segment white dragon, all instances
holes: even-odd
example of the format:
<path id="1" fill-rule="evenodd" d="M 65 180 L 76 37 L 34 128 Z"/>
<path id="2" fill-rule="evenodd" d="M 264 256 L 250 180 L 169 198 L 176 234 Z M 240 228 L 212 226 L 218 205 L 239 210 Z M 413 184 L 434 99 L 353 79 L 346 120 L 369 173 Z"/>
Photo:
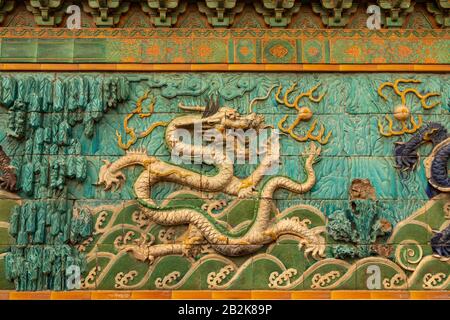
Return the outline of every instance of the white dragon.
<path id="1" fill-rule="evenodd" d="M 136 258 L 143 261 L 149 260 L 151 264 L 158 257 L 175 254 L 193 255 L 198 252 L 198 247 L 205 243 L 218 253 L 229 256 L 237 256 L 249 254 L 258 250 L 264 245 L 273 242 L 281 235 L 288 234 L 298 238 L 300 248 L 305 247 L 305 256 L 310 254 L 317 259 L 324 256 L 325 241 L 321 234 L 325 229 L 320 227 L 312 229 L 308 228 L 309 220 L 301 220 L 296 217 L 279 220 L 271 218 L 272 209 L 275 205 L 273 199 L 274 192 L 278 189 L 285 189 L 298 194 L 309 192 L 316 182 L 313 166 L 321 148 L 311 143 L 305 164 L 306 181 L 300 183 L 283 176 L 273 176 L 264 183 L 257 196 L 258 204 L 250 225 L 244 234 L 231 231 L 216 221 L 207 211 L 192 207 L 159 207 L 150 197 L 152 186 L 159 182 L 173 182 L 195 190 L 211 193 L 224 193 L 228 195 L 244 198 L 254 195 L 256 187 L 261 181 L 267 171 L 275 161 L 279 162 L 279 151 L 268 148 L 258 167 L 245 180 L 234 176 L 233 163 L 225 156 L 212 154 L 213 164 L 217 170 L 214 175 L 202 174 L 161 160 L 156 157 L 147 155 L 145 150 L 130 151 L 113 163 L 105 160 L 99 171 L 98 184 L 103 184 L 106 190 L 117 189 L 121 187 L 126 178 L 123 169 L 132 166 L 143 166 L 144 170 L 134 183 L 134 191 L 145 215 L 149 220 L 159 224 L 169 226 L 188 225 L 189 229 L 184 241 L 172 244 L 148 244 L 145 239 L 138 241 L 134 244 L 124 246 L 124 250 L 131 251 Z M 202 124 L 202 129 L 214 128 L 225 135 L 226 128 L 259 130 L 266 127 L 263 116 L 253 113 L 243 116 L 231 107 L 219 107 L 218 103 L 210 101 L 208 107 L 198 106 L 187 107 L 180 104 L 181 109 L 193 111 L 203 111 L 203 115 L 199 114 L 191 114 L 173 119 L 167 126 L 165 139 L 169 149 L 177 148 L 192 155 L 204 152 L 201 146 L 187 145 L 176 136 L 176 130 L 181 128 L 192 130 L 195 124 Z"/>

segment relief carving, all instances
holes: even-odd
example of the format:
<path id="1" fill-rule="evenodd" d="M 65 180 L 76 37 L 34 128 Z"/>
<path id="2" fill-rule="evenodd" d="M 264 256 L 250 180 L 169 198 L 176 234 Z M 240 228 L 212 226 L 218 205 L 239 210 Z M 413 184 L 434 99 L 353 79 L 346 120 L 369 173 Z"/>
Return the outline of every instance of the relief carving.
<path id="1" fill-rule="evenodd" d="M 191 288 L 225 289 L 328 290 L 347 288 L 355 276 L 364 278 L 355 285 L 364 290 L 367 265 L 379 271 L 379 289 L 447 289 L 450 284 L 447 275 L 449 257 L 449 188 L 448 184 L 449 134 L 442 103 L 447 95 L 443 76 L 431 75 L 395 80 L 395 74 L 360 77 L 353 75 L 295 74 L 167 74 L 146 75 L 56 75 L 55 79 L 44 75 L 5 75 L 0 79 L 1 117 L 5 124 L 0 130 L 0 183 L 2 208 L 11 208 L 8 222 L 0 219 L 0 239 L 10 238 L 14 241 L 0 247 L 0 272 L 15 290 L 70 290 L 63 280 L 68 264 L 80 269 L 81 277 L 80 290 L 173 290 Z M 419 112 L 410 105 L 392 115 L 397 121 L 424 118 L 414 131 L 391 135 L 391 140 L 380 136 L 377 120 L 384 112 L 377 95 L 387 98 L 389 86 L 404 105 L 418 99 Z M 428 80 L 427 87 L 445 89 L 420 91 L 408 85 Z M 262 143 L 254 163 L 249 162 L 254 141 Z M 372 94 L 372 101 L 353 89 L 353 81 Z M 238 141 L 232 130 L 256 133 Z M 240 153 L 244 163 L 236 163 Z M 246 282 L 251 273 L 252 283 Z"/>

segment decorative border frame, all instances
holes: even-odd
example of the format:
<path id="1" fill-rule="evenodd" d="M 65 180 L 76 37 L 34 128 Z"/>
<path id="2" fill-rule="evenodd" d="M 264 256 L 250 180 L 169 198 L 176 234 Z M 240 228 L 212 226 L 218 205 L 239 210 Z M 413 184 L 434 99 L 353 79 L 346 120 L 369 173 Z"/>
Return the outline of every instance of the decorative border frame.
<path id="1" fill-rule="evenodd" d="M 432 72 L 441 73 L 450 72 L 450 32 L 446 30 L 327 30 L 213 29 L 84 29 L 75 31 L 66 29 L 42 28 L 0 28 L 0 71 L 64 71 L 159 72 L 167 71 L 180 72 L 219 71 L 300 72 Z M 49 300 L 54 299 L 82 299 L 86 300 L 109 299 L 450 299 L 450 291 L 343 291 L 339 290 L 333 291 L 207 291 L 75 291 L 61 292 L 53 291 L 21 292 L 0 290 L 0 300 L 29 299 Z"/>
<path id="2" fill-rule="evenodd" d="M 48 72 L 52 71 L 65 72 L 167 72 L 202 72 L 206 71 L 213 72 L 412 72 L 419 73 L 423 72 L 438 73 L 443 73 L 450 72 L 450 64 L 344 64 L 81 64 L 33 63 L 0 63 L 0 71 L 37 71 Z"/>

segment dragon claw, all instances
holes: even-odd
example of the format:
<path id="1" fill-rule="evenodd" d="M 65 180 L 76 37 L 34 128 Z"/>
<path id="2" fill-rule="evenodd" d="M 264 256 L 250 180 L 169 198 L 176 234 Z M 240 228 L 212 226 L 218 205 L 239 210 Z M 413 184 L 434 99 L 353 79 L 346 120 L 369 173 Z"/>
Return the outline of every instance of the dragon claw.
<path id="1" fill-rule="evenodd" d="M 264 231 L 264 235 L 268 236 L 273 240 L 271 241 L 275 241 L 277 240 L 277 236 L 274 232 L 270 231 L 266 231 L 265 233 Z"/>
<path id="2" fill-rule="evenodd" d="M 111 161 L 103 159 L 104 165 L 100 168 L 99 173 L 98 181 L 96 185 L 104 185 L 104 191 L 114 190 L 114 192 L 120 189 L 123 185 L 126 180 L 126 176 L 120 171 L 111 170 Z"/>
<path id="3" fill-rule="evenodd" d="M 238 191 L 238 198 L 242 199 L 245 198 L 251 197 L 255 192 L 255 187 L 253 186 L 249 186 L 251 187 L 246 187 Z"/>

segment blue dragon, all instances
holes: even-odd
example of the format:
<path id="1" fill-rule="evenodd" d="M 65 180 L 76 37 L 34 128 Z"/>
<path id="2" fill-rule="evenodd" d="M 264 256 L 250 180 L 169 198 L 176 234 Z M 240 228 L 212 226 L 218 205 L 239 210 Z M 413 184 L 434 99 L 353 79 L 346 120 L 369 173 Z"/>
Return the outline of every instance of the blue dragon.
<path id="1" fill-rule="evenodd" d="M 419 159 L 417 151 L 420 146 L 426 143 L 432 143 L 433 149 L 429 156 L 425 159 L 424 163 L 428 185 L 426 192 L 428 197 L 432 198 L 439 193 L 446 192 L 450 192 L 450 179 L 448 173 L 448 162 L 450 159 L 450 136 L 445 127 L 438 123 L 431 122 L 422 127 L 408 142 L 396 142 L 394 149 L 396 168 L 402 171 L 407 172 L 413 171 L 417 166 Z M 435 233 L 430 242 L 434 254 L 443 257 L 450 257 L 450 225 L 443 230 Z"/>
<path id="2" fill-rule="evenodd" d="M 449 180 L 447 165 L 450 158 L 450 136 L 445 127 L 438 123 L 430 122 L 423 126 L 411 139 L 406 142 L 396 142 L 394 149 L 396 168 L 404 172 L 408 172 L 412 171 L 417 167 L 419 160 L 418 150 L 421 145 L 428 143 L 432 143 L 433 149 L 431 153 L 424 162 L 427 177 L 429 185 L 426 191 L 430 198 L 441 192 L 450 192 L 450 178 Z"/>

